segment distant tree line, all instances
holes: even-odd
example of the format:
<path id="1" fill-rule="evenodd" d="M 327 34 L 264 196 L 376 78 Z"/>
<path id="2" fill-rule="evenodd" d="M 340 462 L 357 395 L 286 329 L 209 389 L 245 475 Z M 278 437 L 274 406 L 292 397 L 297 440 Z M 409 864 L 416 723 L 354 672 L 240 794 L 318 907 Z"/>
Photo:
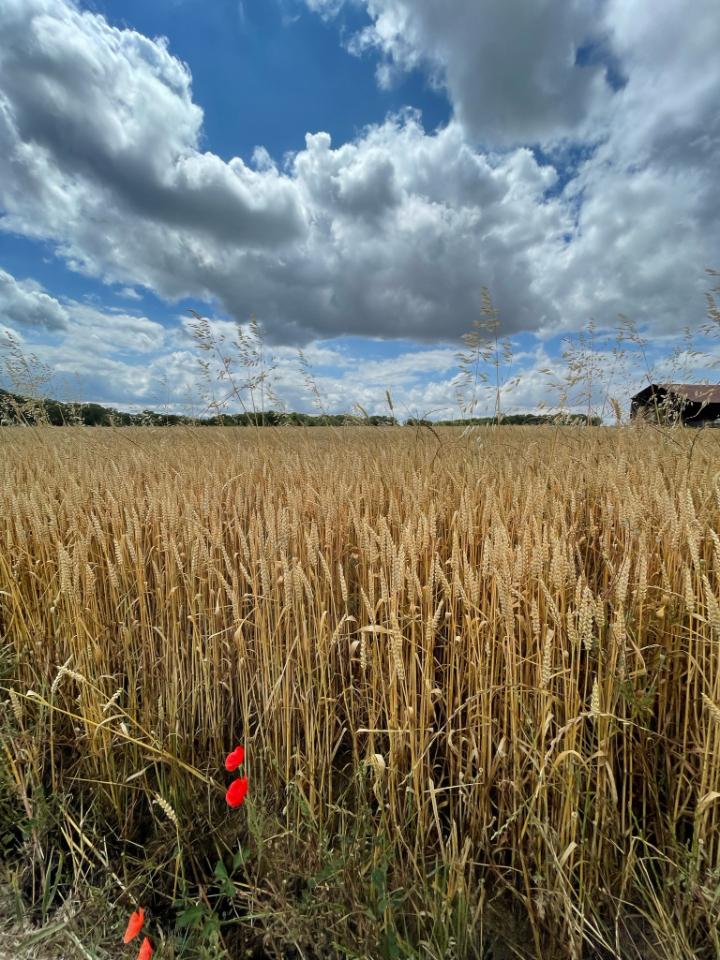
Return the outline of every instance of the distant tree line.
<path id="1" fill-rule="evenodd" d="M 264 412 L 222 413 L 206 417 L 194 417 L 144 410 L 138 413 L 129 413 L 95 403 L 69 403 L 51 399 L 23 397 L 0 389 L 0 426 L 18 425 L 87 426 L 219 426 L 345 426 L 356 425 L 389 426 L 398 425 L 398 421 L 391 415 L 352 416 L 345 414 L 312 414 L 269 410 Z M 501 416 L 500 423 L 507 425 L 537 425 L 563 423 L 578 425 L 599 425 L 602 418 L 576 414 L 563 416 L 524 414 Z M 498 421 L 493 416 L 435 421 L 418 418 L 408 418 L 406 426 L 490 426 Z"/>
<path id="2" fill-rule="evenodd" d="M 196 417 L 145 410 L 138 413 L 131 413 L 94 403 L 75 403 L 63 402 L 52 399 L 23 397 L 0 389 L 0 426 L 16 425 L 87 426 L 174 426 L 182 425 L 197 426 L 337 426 L 358 425 L 388 426 L 398 424 L 393 416 L 377 415 L 357 417 L 345 414 L 325 414 L 315 415 L 297 412 L 269 411 L 247 412 L 232 414 L 221 413 L 204 417 Z"/>
<path id="3" fill-rule="evenodd" d="M 598 416 L 588 416 L 584 414 L 535 414 L 525 413 L 486 417 L 478 417 L 433 421 L 417 418 L 411 418 L 406 421 L 407 426 L 491 426 L 499 423 L 503 425 L 555 425 L 559 424 L 600 426 L 602 422 L 602 418 Z"/>

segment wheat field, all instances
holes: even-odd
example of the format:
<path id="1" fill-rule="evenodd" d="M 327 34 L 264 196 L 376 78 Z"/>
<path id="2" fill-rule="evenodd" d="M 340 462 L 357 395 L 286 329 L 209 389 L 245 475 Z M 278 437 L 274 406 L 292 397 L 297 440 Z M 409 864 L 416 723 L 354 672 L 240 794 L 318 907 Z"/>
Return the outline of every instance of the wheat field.
<path id="1" fill-rule="evenodd" d="M 686 958 L 720 956 L 720 446 L 715 432 L 629 428 L 491 428 L 476 430 L 356 429 L 9 429 L 0 433 L 0 614 L 3 702 L 0 808 L 7 861 L 16 857 L 15 882 L 26 901 L 76 902 L 89 886 L 119 904 L 148 903 L 167 956 L 507 957 L 515 956 Z M 223 757 L 238 742 L 247 747 L 250 795 L 241 811 L 227 811 Z M 181 902 L 185 948 L 170 930 Z"/>

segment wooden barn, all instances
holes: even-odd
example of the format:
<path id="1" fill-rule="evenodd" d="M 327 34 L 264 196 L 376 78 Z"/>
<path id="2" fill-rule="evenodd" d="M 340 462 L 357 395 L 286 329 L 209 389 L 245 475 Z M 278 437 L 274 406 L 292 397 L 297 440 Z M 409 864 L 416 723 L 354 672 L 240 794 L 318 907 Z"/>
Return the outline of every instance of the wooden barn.
<path id="1" fill-rule="evenodd" d="M 631 419 L 641 418 L 665 424 L 672 423 L 681 423 L 688 426 L 699 426 L 713 424 L 716 420 L 720 426 L 720 385 L 664 383 L 665 384 L 650 384 L 631 398 Z"/>

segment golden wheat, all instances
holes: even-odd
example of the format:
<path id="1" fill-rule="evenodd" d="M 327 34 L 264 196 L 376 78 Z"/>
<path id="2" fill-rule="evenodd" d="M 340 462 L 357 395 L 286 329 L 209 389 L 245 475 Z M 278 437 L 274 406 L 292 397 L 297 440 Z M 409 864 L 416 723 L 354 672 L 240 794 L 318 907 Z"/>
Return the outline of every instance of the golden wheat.
<path id="1" fill-rule="evenodd" d="M 693 897 L 720 861 L 720 735 L 716 705 L 720 700 L 720 487 L 714 433 L 696 439 L 636 429 L 504 428 L 482 432 L 483 443 L 448 428 L 434 437 L 406 429 L 128 430 L 7 430 L 0 437 L 0 622 L 12 655 L 12 711 L 26 723 L 32 702 L 17 699 L 28 688 L 42 692 L 55 711 L 53 735 L 64 748 L 53 760 L 56 780 L 68 787 L 89 780 L 116 818 L 118 832 L 129 831 L 139 788 L 178 826 L 184 819 L 188 778 L 205 782 L 215 803 L 221 757 L 239 739 L 247 744 L 256 795 L 277 796 L 291 829 L 300 829 L 298 807 L 283 802 L 290 784 L 303 796 L 305 815 L 333 830 L 339 794 L 354 782 L 393 848 L 393 871 L 409 883 L 439 861 L 473 890 L 473 876 L 515 891 L 536 926 L 558 925 L 577 956 L 578 936 L 593 937 L 584 920 L 640 895 L 644 875 L 637 850 L 646 842 L 674 870 L 683 852 L 701 851 Z M 368 766 L 374 773 L 372 796 L 360 789 Z"/>

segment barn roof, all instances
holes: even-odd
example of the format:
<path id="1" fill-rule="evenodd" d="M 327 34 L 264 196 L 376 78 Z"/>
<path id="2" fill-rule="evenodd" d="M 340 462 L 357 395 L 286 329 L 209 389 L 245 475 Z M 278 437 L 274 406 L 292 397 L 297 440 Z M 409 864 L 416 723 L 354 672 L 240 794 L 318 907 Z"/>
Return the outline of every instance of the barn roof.
<path id="1" fill-rule="evenodd" d="M 669 383 L 661 383 L 659 384 L 651 384 L 635 395 L 633 399 L 638 398 L 650 397 L 658 390 L 663 390 L 695 403 L 720 403 L 720 384 L 691 384 Z"/>

